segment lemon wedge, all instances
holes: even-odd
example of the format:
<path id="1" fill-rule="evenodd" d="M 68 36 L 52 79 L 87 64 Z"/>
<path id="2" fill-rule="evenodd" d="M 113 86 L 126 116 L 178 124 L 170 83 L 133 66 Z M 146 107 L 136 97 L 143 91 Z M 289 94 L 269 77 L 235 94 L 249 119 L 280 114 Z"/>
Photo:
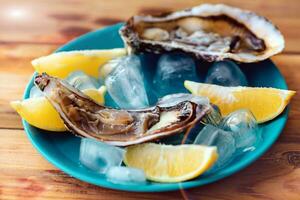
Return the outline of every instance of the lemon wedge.
<path id="1" fill-rule="evenodd" d="M 65 131 L 67 130 L 64 124 L 57 111 L 53 107 L 48 100 L 44 97 L 39 97 L 35 98 L 31 98 L 20 101 L 13 101 L 9 103 L 18 113 L 18 114 L 30 124 L 41 129 L 58 132 Z M 104 97 L 106 90 L 106 86 L 101 86 L 98 90 L 94 89 L 89 89 L 83 90 L 83 94 L 84 93 L 100 104 L 104 104 Z"/>
<path id="2" fill-rule="evenodd" d="M 223 116 L 225 116 L 234 111 L 240 109 L 248 109 L 254 114 L 259 124 L 273 119 L 279 115 L 285 108 L 289 102 L 291 98 L 295 95 L 295 91 L 288 90 L 284 90 L 272 88 L 256 87 L 227 87 L 210 84 L 200 83 L 189 81 L 185 81 L 184 85 L 192 94 L 201 96 L 205 96 L 209 98 L 212 103 L 217 105 L 220 109 Z"/>
<path id="3" fill-rule="evenodd" d="M 91 98 L 95 101 L 100 104 L 104 104 L 104 97 L 107 90 L 106 91 L 106 86 L 102 86 L 98 89 L 93 89 L 95 88 L 88 89 L 84 89 L 82 92 Z"/>
<path id="4" fill-rule="evenodd" d="M 80 70 L 93 77 L 98 78 L 98 68 L 105 63 L 110 60 L 117 57 L 123 56 L 126 54 L 126 50 L 123 48 L 115 48 L 117 49 L 99 50 L 84 50 L 74 51 L 60 52 L 41 57 L 36 59 L 31 62 L 35 70 L 39 73 L 45 72 L 48 74 L 62 79 L 67 77 L 69 73 Z"/>
<path id="5" fill-rule="evenodd" d="M 141 169 L 145 172 L 147 179 L 158 182 L 179 182 L 188 180 L 197 177 L 210 168 L 214 164 L 218 157 L 217 151 L 216 147 L 205 146 L 199 145 L 177 145 L 179 146 L 157 144 L 151 143 L 146 143 L 133 146 L 127 147 L 124 159 L 125 164 L 130 167 L 133 167 Z"/>

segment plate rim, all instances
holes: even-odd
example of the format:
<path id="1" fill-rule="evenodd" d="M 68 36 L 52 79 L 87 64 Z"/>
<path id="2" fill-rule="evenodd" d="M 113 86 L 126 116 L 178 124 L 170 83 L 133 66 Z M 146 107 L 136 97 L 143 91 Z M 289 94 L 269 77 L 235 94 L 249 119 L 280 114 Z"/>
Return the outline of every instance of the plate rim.
<path id="1" fill-rule="evenodd" d="M 278 128 L 276 136 L 269 140 L 268 141 L 264 148 L 260 148 L 256 150 L 256 154 L 252 158 L 238 164 L 228 169 L 228 168 L 223 169 L 221 174 L 213 175 L 207 179 L 195 179 L 190 181 L 178 183 L 163 183 L 159 185 L 153 185 L 149 184 L 141 185 L 130 185 L 116 184 L 103 180 L 98 179 L 96 180 L 90 177 L 80 173 L 61 163 L 54 158 L 48 155 L 48 153 L 44 151 L 42 145 L 35 141 L 30 130 L 30 125 L 22 118 L 22 123 L 27 136 L 31 143 L 40 154 L 49 162 L 60 170 L 69 175 L 81 181 L 106 188 L 124 191 L 137 192 L 162 192 L 179 190 L 192 188 L 204 185 L 221 180 L 227 177 L 244 169 L 253 163 L 265 153 L 271 147 L 281 134 L 288 118 L 289 110 L 288 106 L 283 113 L 284 117 L 280 122 L 280 127 Z M 113 31 L 123 25 L 123 23 L 119 23 L 113 25 L 104 27 L 87 33 L 73 39 L 67 43 L 59 47 L 55 52 L 63 51 L 68 48 L 72 45 L 88 38 L 94 34 L 101 32 L 108 32 Z M 27 99 L 29 95 L 30 90 L 33 84 L 34 76 L 38 73 L 34 72 L 24 90 L 23 99 Z M 269 59 L 272 63 L 277 69 L 283 81 L 283 89 L 288 89 L 285 79 L 275 64 Z"/>

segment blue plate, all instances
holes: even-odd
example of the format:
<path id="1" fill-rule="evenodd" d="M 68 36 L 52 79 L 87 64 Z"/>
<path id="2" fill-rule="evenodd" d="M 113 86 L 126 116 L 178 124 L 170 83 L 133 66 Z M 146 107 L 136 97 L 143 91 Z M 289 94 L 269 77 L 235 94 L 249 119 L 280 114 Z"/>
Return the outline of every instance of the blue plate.
<path id="1" fill-rule="evenodd" d="M 58 168 L 72 176 L 83 181 L 100 186 L 113 189 L 140 192 L 155 192 L 168 191 L 196 187 L 216 181 L 235 173 L 249 165 L 261 156 L 273 144 L 280 134 L 286 122 L 288 114 L 288 108 L 282 114 L 275 119 L 267 123 L 262 124 L 260 127 L 263 131 L 263 141 L 259 147 L 254 151 L 248 153 L 232 163 L 225 168 L 213 174 L 209 175 L 201 176 L 193 180 L 180 183 L 169 183 L 171 184 L 150 182 L 144 185 L 127 185 L 115 184 L 107 181 L 104 176 L 89 170 L 81 166 L 79 162 L 79 152 L 80 138 L 76 137 L 71 134 L 56 134 L 35 128 L 23 120 L 23 124 L 26 132 L 30 140 L 37 150 L 50 162 Z M 86 34 L 72 41 L 58 49 L 58 51 L 64 51 L 90 49 L 105 49 L 122 47 L 123 43 L 119 36 L 118 31 L 122 24 L 119 24 Z M 244 64 L 240 67 L 245 73 L 251 86 L 260 86 L 287 89 L 286 83 L 283 77 L 277 68 L 269 59 L 262 62 L 250 64 Z M 25 89 L 24 99 L 28 99 L 30 90 L 33 85 L 33 78 Z"/>

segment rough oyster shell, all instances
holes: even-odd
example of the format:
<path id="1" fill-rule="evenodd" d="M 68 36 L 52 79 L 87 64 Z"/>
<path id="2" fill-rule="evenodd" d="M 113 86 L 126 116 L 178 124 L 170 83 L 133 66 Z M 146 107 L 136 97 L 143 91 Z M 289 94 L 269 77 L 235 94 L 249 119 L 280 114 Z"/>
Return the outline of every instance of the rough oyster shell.
<path id="1" fill-rule="evenodd" d="M 202 4 L 202 5 L 181 11 L 155 16 L 134 16 L 128 20 L 126 24 L 120 29 L 120 34 L 126 45 L 129 53 L 148 52 L 161 53 L 165 51 L 182 51 L 193 55 L 207 61 L 214 61 L 226 59 L 226 58 L 241 62 L 249 63 L 263 60 L 282 51 L 284 47 L 284 39 L 279 30 L 269 21 L 265 18 L 256 14 L 256 13 L 221 4 Z"/>
<path id="2" fill-rule="evenodd" d="M 93 138 L 117 146 L 126 146 L 154 140 L 165 137 L 188 130 L 192 127 L 211 109 L 208 103 L 202 104 L 192 101 L 181 101 L 172 105 L 159 105 L 144 109 L 138 110 L 121 110 L 109 108 L 98 104 L 78 90 L 59 79 L 43 74 L 35 77 L 35 83 L 39 89 L 43 92 L 49 101 L 58 112 L 63 120 L 67 128 L 76 135 L 84 137 Z"/>

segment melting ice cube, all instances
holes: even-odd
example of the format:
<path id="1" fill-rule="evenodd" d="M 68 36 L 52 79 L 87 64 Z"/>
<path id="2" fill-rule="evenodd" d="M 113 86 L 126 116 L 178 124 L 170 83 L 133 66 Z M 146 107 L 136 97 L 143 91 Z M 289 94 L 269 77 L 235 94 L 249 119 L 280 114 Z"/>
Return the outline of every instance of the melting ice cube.
<path id="1" fill-rule="evenodd" d="M 122 162 L 125 151 L 123 149 L 90 139 L 86 138 L 82 138 L 81 140 L 80 149 L 80 155 L 79 159 L 82 165 L 86 167 L 99 173 L 105 173 L 110 167 L 115 166 L 120 166 Z"/>
<path id="2" fill-rule="evenodd" d="M 201 120 L 202 123 L 205 124 L 210 124 L 215 126 L 219 126 L 219 124 L 220 124 L 222 120 L 222 116 L 219 108 L 218 107 L 218 106 L 211 104 L 213 105 L 208 105 L 210 106 L 210 110 L 208 112 Z"/>
<path id="3" fill-rule="evenodd" d="M 66 79 L 65 80 L 74 87 L 80 90 L 95 88 L 97 88 L 96 89 L 100 87 L 100 85 L 96 79 L 88 75 L 81 71 L 75 71 L 71 73 L 70 73 Z"/>
<path id="4" fill-rule="evenodd" d="M 232 159 L 236 149 L 235 146 L 235 141 L 231 133 L 218 128 L 209 124 L 208 124 L 200 131 L 194 142 L 194 144 L 208 145 L 211 146 L 217 146 L 218 155 L 219 155 L 218 159 L 212 170 L 218 169 L 225 166 Z"/>
<path id="5" fill-rule="evenodd" d="M 221 62 L 216 62 L 212 65 L 208 71 L 205 82 L 207 83 L 220 85 L 225 86 L 247 86 L 248 84 L 245 74 L 241 71 L 238 65 L 231 61 L 219 61 Z"/>
<path id="6" fill-rule="evenodd" d="M 210 124 L 218 126 L 222 118 L 219 108 L 215 105 L 211 105 L 209 102 L 209 100 L 207 97 L 197 96 L 187 93 L 177 93 L 173 94 L 170 94 L 160 98 L 157 104 L 161 106 L 173 106 L 181 102 L 186 101 L 190 101 L 200 105 L 206 106 L 210 107 L 210 111 L 200 120 L 205 124 Z"/>
<path id="7" fill-rule="evenodd" d="M 223 120 L 221 124 L 222 129 L 232 132 L 235 139 L 236 147 L 239 153 L 254 150 L 261 140 L 262 139 L 261 134 L 261 132 L 259 128 L 255 118 L 251 111 L 245 109 L 241 109 L 234 112 L 230 114 L 226 117 Z"/>
<path id="8" fill-rule="evenodd" d="M 165 96 L 160 99 L 159 100 L 157 104 L 161 106 L 167 106 L 165 107 L 172 106 L 173 106 L 181 102 L 185 101 L 189 101 L 202 105 L 209 105 L 209 99 L 206 97 L 195 96 L 191 94 L 187 93 L 176 93 L 174 94 L 170 94 Z"/>
<path id="9" fill-rule="evenodd" d="M 34 98 L 44 96 L 43 92 L 34 85 L 31 89 L 30 92 L 30 98 Z"/>
<path id="10" fill-rule="evenodd" d="M 138 168 L 133 168 L 121 166 L 114 166 L 116 167 L 111 167 L 107 170 L 106 175 L 107 179 L 112 182 L 114 183 L 123 184 L 139 184 L 144 183 L 146 182 L 146 178 L 144 173 L 143 170 L 137 169 Z"/>
<path id="11" fill-rule="evenodd" d="M 198 78 L 196 74 L 196 67 L 194 59 L 185 54 L 173 53 L 169 54 L 165 54 L 160 57 L 158 63 L 156 71 L 154 77 L 153 81 L 153 85 L 158 97 L 161 97 L 167 94 L 182 92 L 187 92 L 183 85 L 184 80 L 191 80 L 198 81 Z"/>
<path id="12" fill-rule="evenodd" d="M 146 93 L 145 86 L 141 69 L 141 63 L 139 57 L 135 56 L 125 56 L 127 57 L 117 58 L 117 60 L 113 60 L 114 64 L 114 68 L 105 79 L 105 84 L 107 88 L 108 92 L 114 101 L 122 108 L 130 109 L 135 108 L 141 108 L 149 106 L 148 98 Z"/>

